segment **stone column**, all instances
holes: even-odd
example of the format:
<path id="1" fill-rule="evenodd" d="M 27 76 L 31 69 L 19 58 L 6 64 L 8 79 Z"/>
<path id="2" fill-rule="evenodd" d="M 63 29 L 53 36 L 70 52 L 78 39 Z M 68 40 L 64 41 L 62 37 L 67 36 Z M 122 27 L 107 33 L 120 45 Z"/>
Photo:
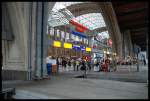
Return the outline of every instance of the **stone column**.
<path id="1" fill-rule="evenodd" d="M 125 47 L 122 48 L 125 49 L 126 49 L 127 53 L 130 53 L 127 55 L 133 56 L 133 47 L 131 39 L 131 34 L 129 30 L 125 30 L 127 31 L 124 31 L 123 35 L 124 33 L 124 41 Z"/>
<path id="2" fill-rule="evenodd" d="M 46 3 L 38 2 L 37 5 L 37 13 L 36 11 L 37 16 L 35 17 L 37 17 L 36 30 L 37 34 L 36 35 L 36 63 L 37 69 L 35 74 L 37 75 L 34 75 L 38 78 L 42 78 L 46 76 L 47 73 L 46 68 L 46 63 L 47 49 L 48 45 L 47 40 L 47 36 L 46 34 L 47 30 L 48 18 L 48 14 L 49 10 L 51 10 L 55 2 L 51 3 Z"/>
<path id="3" fill-rule="evenodd" d="M 4 4 L 6 4 L 3 9 L 6 8 L 7 10 L 8 16 L 7 14 L 9 24 L 11 29 L 13 29 L 9 32 L 13 34 L 14 38 L 12 41 L 3 40 L 3 57 L 4 63 L 3 67 L 5 72 L 2 74 L 10 74 L 9 80 L 10 79 L 20 79 L 24 80 L 26 79 L 30 80 L 32 76 L 36 76 L 40 78 L 43 77 L 46 73 L 46 63 L 45 59 L 47 55 L 47 41 L 46 31 L 48 19 L 48 11 L 51 10 L 55 2 L 47 3 L 43 3 L 43 6 L 39 1 L 38 3 L 34 2 L 35 3 L 27 2 L 11 2 L 7 3 Z"/>
<path id="4" fill-rule="evenodd" d="M 4 62 L 3 69 L 3 74 L 2 74 L 4 79 L 20 79 L 25 80 L 27 79 L 28 61 L 28 47 L 27 42 L 28 32 L 29 30 L 27 26 L 28 19 L 27 16 L 23 16 L 25 12 L 21 10 L 24 8 L 24 7 L 21 2 L 7 2 L 2 10 L 6 8 L 8 16 L 7 14 L 8 19 L 7 20 L 9 23 L 10 29 L 11 29 L 9 33 L 12 33 L 14 37 L 15 38 L 11 41 L 4 40 L 3 43 L 3 47 L 2 52 L 3 50 L 3 61 L 4 59 L 3 64 Z M 4 16 L 6 15 L 1 15 Z"/>
<path id="5" fill-rule="evenodd" d="M 117 20 L 116 15 L 115 13 L 112 5 L 111 2 L 106 2 L 108 3 L 100 3 L 100 8 L 101 8 L 103 12 L 102 14 L 104 17 L 104 19 L 108 28 L 109 32 L 111 32 L 110 35 L 112 39 L 113 43 L 113 49 L 115 49 L 117 53 L 117 54 L 121 59 L 122 57 L 122 42 L 121 35 Z"/>

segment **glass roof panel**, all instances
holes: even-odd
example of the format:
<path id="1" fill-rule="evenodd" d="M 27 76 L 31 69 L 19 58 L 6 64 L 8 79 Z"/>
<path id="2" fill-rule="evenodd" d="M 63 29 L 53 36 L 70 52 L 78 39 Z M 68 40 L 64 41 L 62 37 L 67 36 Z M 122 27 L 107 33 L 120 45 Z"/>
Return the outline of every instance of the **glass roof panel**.
<path id="1" fill-rule="evenodd" d="M 61 9 L 66 8 L 68 6 L 81 3 L 86 3 L 84 2 L 56 2 L 52 10 L 53 11 L 57 11 Z"/>
<path id="2" fill-rule="evenodd" d="M 75 17 L 73 15 L 67 8 L 66 10 L 66 7 L 74 4 L 84 3 L 86 2 L 56 2 L 51 12 L 50 13 L 48 21 L 50 26 L 54 26 L 52 27 L 63 25 L 69 24 L 69 20 Z M 60 22 L 57 22 L 58 21 Z"/>
<path id="3" fill-rule="evenodd" d="M 105 22 L 101 13 L 89 13 L 87 14 L 86 14 L 79 16 L 74 19 L 75 20 L 79 22 L 91 30 L 93 30 L 97 28 L 104 27 L 106 26 Z M 88 25 L 90 26 L 87 26 Z"/>
<path id="4" fill-rule="evenodd" d="M 49 25 L 53 26 L 57 26 L 69 24 L 69 20 L 72 19 L 75 21 L 80 23 L 83 24 L 83 25 L 91 30 L 93 30 L 101 27 L 105 27 L 106 25 L 102 16 L 101 13 L 90 13 L 81 15 L 75 18 L 74 15 L 65 7 L 75 4 L 84 3 L 86 2 L 56 2 L 51 12 L 50 13 L 48 21 L 49 21 Z M 57 22 L 58 21 L 60 22 Z"/>

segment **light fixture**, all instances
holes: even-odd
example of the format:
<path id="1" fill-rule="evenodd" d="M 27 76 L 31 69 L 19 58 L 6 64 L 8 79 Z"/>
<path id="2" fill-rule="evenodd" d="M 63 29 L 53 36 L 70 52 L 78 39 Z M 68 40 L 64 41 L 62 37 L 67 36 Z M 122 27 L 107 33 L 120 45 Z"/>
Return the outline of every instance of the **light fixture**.
<path id="1" fill-rule="evenodd" d="M 103 52 L 106 53 L 106 51 Z"/>
<path id="2" fill-rule="evenodd" d="M 105 53 L 110 54 L 110 52 L 108 51 Z"/>

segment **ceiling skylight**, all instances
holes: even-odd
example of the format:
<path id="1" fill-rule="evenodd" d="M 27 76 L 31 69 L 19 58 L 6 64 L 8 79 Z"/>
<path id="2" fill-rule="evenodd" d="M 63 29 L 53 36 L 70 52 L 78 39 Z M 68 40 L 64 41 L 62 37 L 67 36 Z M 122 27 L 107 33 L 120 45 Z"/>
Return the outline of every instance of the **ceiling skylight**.
<path id="1" fill-rule="evenodd" d="M 98 28 L 105 27 L 106 26 L 105 22 L 101 13 L 87 13 L 89 14 L 85 14 L 77 17 L 73 19 L 73 20 L 82 24 L 91 30 L 97 29 Z"/>

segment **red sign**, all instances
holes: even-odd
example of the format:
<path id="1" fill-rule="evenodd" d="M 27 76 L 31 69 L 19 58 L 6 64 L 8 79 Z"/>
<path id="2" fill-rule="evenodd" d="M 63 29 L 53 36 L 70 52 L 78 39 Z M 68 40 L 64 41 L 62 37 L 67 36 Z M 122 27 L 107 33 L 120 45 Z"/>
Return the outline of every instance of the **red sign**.
<path id="1" fill-rule="evenodd" d="M 74 25 L 83 29 L 84 30 L 90 30 L 88 28 L 79 23 L 72 20 L 71 20 L 68 22 Z"/>
<path id="2" fill-rule="evenodd" d="M 76 27 L 76 30 L 79 32 L 83 33 L 85 30 L 85 29 L 78 27 Z"/>

